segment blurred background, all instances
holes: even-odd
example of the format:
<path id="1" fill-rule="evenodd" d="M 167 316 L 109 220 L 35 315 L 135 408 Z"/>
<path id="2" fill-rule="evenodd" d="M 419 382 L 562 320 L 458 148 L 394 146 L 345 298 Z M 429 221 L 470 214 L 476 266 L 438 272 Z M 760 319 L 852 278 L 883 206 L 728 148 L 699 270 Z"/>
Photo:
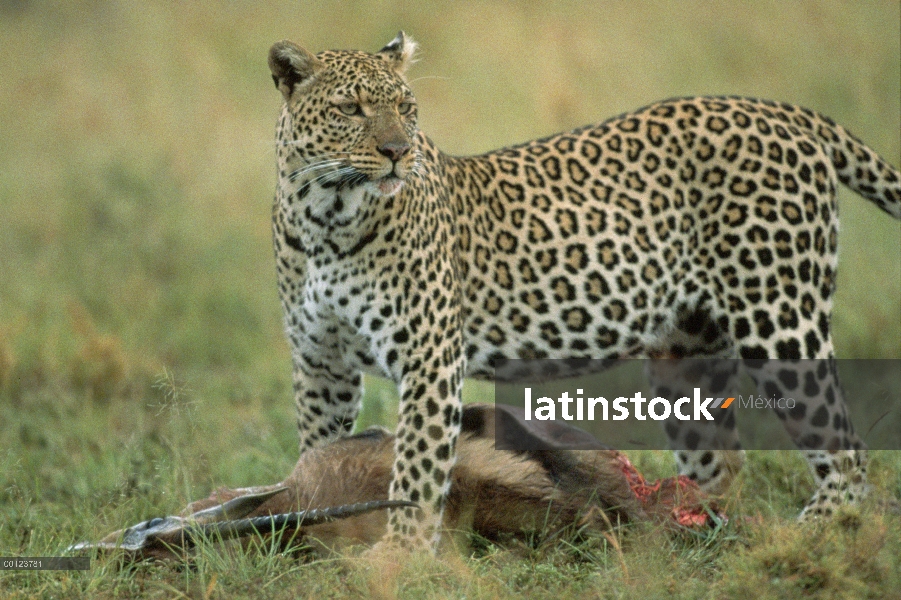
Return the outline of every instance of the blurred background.
<path id="1" fill-rule="evenodd" d="M 286 2 L 241 0 L 210 2 L 0 0 L 0 331 L 0 472 L 28 474 L 45 499 L 123 493 L 151 486 L 171 456 L 192 459 L 182 483 L 187 496 L 198 481 L 247 484 L 281 475 L 296 456 L 288 357 L 276 292 L 269 226 L 274 170 L 273 131 L 281 100 L 265 66 L 268 47 L 286 37 L 314 52 L 331 48 L 378 49 L 403 29 L 420 43 L 419 61 L 409 75 L 420 105 L 420 127 L 450 154 L 477 153 L 600 120 L 673 95 L 746 94 L 802 104 L 834 117 L 895 165 L 901 165 L 901 3 L 890 1 L 548 1 Z M 901 226 L 873 206 L 843 189 L 841 251 L 835 329 L 839 357 L 901 357 Z M 367 397 L 366 422 L 392 420 L 393 389 L 374 380 Z M 0 502 L 15 495 L 0 483 Z M 209 458 L 239 454 L 231 464 Z M 486 389 L 470 386 L 470 399 Z"/>

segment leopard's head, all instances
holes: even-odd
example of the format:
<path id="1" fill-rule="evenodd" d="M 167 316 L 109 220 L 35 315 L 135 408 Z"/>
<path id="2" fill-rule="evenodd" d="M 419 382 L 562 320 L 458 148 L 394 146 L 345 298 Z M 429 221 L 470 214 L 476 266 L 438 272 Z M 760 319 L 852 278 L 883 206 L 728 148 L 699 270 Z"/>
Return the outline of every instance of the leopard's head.
<path id="1" fill-rule="evenodd" d="M 401 31 L 397 37 L 375 54 L 353 51 L 327 51 L 314 55 L 290 41 L 279 41 L 269 51 L 269 64 L 275 84 L 284 97 L 285 106 L 277 135 L 280 161 L 293 179 L 316 182 L 326 186 L 363 186 L 376 196 L 390 196 L 397 193 L 416 168 L 417 158 L 414 143 L 417 127 L 417 109 L 415 99 L 403 75 L 412 62 L 417 44 Z"/>

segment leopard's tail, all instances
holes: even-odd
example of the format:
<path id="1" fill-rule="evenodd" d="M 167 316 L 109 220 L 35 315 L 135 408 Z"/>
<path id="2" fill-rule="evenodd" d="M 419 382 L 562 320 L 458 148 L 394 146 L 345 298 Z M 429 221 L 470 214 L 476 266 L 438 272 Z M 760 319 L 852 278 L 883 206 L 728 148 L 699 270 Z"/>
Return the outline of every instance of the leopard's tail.
<path id="1" fill-rule="evenodd" d="M 844 128 L 825 116 L 816 115 L 816 121 L 810 127 L 828 150 L 840 181 L 854 191 L 873 202 L 883 210 L 897 219 L 901 219 L 901 171 L 890 164 L 874 151 Z"/>

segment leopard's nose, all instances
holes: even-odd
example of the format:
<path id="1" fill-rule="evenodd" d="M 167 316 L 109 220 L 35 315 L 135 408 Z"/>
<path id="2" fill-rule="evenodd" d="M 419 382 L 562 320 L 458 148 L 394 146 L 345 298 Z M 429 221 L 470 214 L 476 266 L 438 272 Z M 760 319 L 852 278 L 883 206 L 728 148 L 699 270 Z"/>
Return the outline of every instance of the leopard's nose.
<path id="1" fill-rule="evenodd" d="M 378 152 L 392 160 L 393 162 L 397 162 L 402 159 L 405 155 L 409 153 L 411 147 L 408 143 L 400 142 L 387 142 L 377 147 Z"/>

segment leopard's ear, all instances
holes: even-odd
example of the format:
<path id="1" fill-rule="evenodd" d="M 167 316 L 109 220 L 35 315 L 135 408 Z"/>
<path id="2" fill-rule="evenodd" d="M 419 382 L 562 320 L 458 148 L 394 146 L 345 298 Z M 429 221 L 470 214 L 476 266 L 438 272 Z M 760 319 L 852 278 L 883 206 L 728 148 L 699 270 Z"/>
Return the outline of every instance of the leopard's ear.
<path id="1" fill-rule="evenodd" d="M 418 46 L 412 37 L 400 31 L 395 38 L 380 50 L 377 55 L 388 61 L 399 74 L 403 75 L 407 69 L 415 60 L 414 56 Z"/>
<path id="2" fill-rule="evenodd" d="M 287 40 L 282 40 L 274 44 L 269 51 L 268 62 L 275 85 L 287 102 L 299 84 L 306 83 L 323 67 L 323 63 L 312 54 L 303 48 Z"/>

